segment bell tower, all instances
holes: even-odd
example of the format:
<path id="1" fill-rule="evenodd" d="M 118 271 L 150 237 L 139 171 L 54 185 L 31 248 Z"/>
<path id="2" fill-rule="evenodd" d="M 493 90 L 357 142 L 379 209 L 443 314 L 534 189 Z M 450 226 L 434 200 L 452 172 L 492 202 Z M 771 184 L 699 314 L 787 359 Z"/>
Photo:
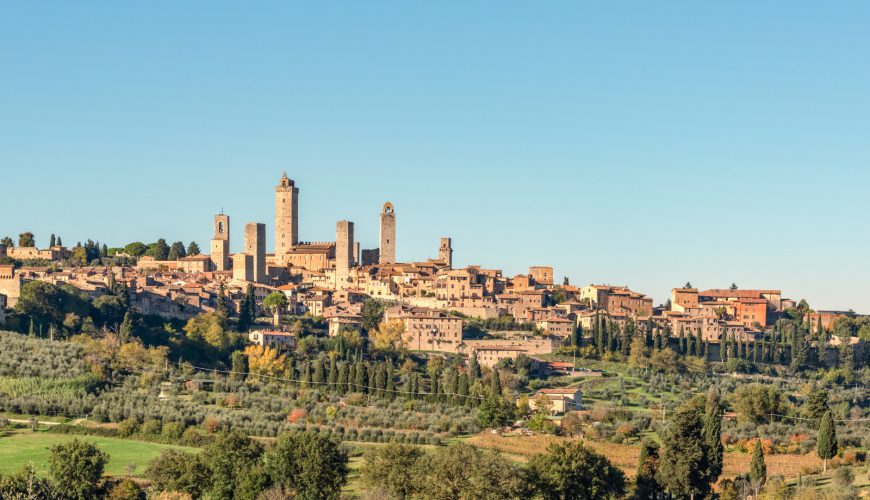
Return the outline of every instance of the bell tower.
<path id="1" fill-rule="evenodd" d="M 222 213 L 214 216 L 214 225 L 213 238 L 211 241 L 211 252 L 210 256 L 215 270 L 224 271 L 229 269 L 230 222 L 230 217 Z"/>
<path id="2" fill-rule="evenodd" d="M 288 178 L 285 171 L 275 189 L 276 197 L 275 236 L 275 260 L 280 265 L 285 265 L 285 254 L 294 246 L 298 244 L 298 198 L 299 190 L 295 185 L 293 180 Z"/>
<path id="3" fill-rule="evenodd" d="M 396 261 L 396 217 L 393 205 L 389 201 L 383 205 L 380 217 L 380 231 L 379 264 L 394 264 Z"/>

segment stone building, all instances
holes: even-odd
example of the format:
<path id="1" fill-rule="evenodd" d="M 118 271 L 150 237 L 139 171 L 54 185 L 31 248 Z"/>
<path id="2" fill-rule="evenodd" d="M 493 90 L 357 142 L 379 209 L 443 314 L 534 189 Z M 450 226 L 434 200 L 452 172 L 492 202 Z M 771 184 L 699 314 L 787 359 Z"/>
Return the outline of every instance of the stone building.
<path id="1" fill-rule="evenodd" d="M 237 280 L 250 282 L 255 281 L 255 277 L 253 256 L 245 253 L 239 253 L 233 255 L 232 259 L 233 265 L 232 264 L 233 279 Z"/>
<path id="2" fill-rule="evenodd" d="M 400 306 L 386 309 L 384 317 L 385 321 L 400 319 L 404 323 L 403 341 L 406 347 L 411 350 L 451 352 L 458 352 L 462 341 L 462 329 L 463 321 L 460 317 L 452 316 L 440 311 L 423 308 L 404 308 Z"/>
<path id="3" fill-rule="evenodd" d="M 214 233 L 211 242 L 211 250 L 210 257 L 215 270 L 224 271 L 229 270 L 230 256 L 229 250 L 230 246 L 230 217 L 222 213 L 214 216 Z"/>
<path id="4" fill-rule="evenodd" d="M 291 248 L 284 256 L 284 265 L 303 269 L 316 272 L 321 272 L 328 268 L 331 261 L 335 261 L 336 248 L 334 242 L 313 242 L 311 243 L 302 243 Z"/>
<path id="5" fill-rule="evenodd" d="M 253 276 L 253 281 L 260 283 L 266 282 L 266 249 L 265 224 L 261 223 L 247 223 L 245 227 L 244 253 L 252 256 Z"/>
<path id="6" fill-rule="evenodd" d="M 552 286 L 554 283 L 553 268 L 550 266 L 533 266 L 529 268 L 528 273 L 532 280 L 537 284 L 545 286 Z"/>
<path id="7" fill-rule="evenodd" d="M 383 206 L 380 216 L 380 231 L 379 264 L 392 264 L 396 262 L 396 216 L 393 205 L 387 201 Z"/>
<path id="8" fill-rule="evenodd" d="M 439 255 L 438 259 L 445 264 L 448 269 L 451 269 L 453 261 L 452 262 L 453 255 L 452 242 L 451 238 L 447 237 L 442 237 L 440 241 Z"/>
<path id="9" fill-rule="evenodd" d="M 285 255 L 290 249 L 298 244 L 298 201 L 299 189 L 295 186 L 294 181 L 288 178 L 285 171 L 275 189 L 276 197 L 275 242 L 275 260 L 279 266 L 285 264 Z"/>
<path id="10" fill-rule="evenodd" d="M 11 308 L 15 306 L 20 296 L 21 287 L 23 283 L 23 278 L 15 269 L 13 265 L 0 265 L 0 292 L 7 297 L 7 306 Z"/>
<path id="11" fill-rule="evenodd" d="M 335 278 L 336 282 L 335 287 L 338 290 L 347 288 L 349 279 L 349 272 L 355 259 L 353 255 L 354 243 L 354 223 L 346 220 L 337 221 L 336 228 L 335 266 L 336 268 Z"/>

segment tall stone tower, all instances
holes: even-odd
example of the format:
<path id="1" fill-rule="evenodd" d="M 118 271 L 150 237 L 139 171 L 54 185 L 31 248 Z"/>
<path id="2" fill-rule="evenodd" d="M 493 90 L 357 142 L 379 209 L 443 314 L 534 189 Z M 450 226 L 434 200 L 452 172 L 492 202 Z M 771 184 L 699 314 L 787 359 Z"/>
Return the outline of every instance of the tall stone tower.
<path id="1" fill-rule="evenodd" d="M 245 254 L 252 256 L 253 272 L 253 281 L 263 284 L 266 280 L 265 276 L 266 260 L 265 224 L 261 223 L 249 223 L 245 225 L 245 239 L 244 243 L 245 249 Z"/>
<path id="2" fill-rule="evenodd" d="M 214 216 L 214 225 L 213 238 L 211 241 L 211 250 L 210 255 L 214 268 L 218 271 L 225 271 L 229 269 L 230 222 L 230 217 L 222 213 Z"/>
<path id="3" fill-rule="evenodd" d="M 346 289 L 349 275 L 349 271 L 354 261 L 353 253 L 354 245 L 354 226 L 353 222 L 342 220 L 337 222 L 336 227 L 336 245 L 335 249 L 336 275 L 336 289 Z"/>
<path id="4" fill-rule="evenodd" d="M 390 202 L 386 202 L 383 206 L 380 216 L 380 247 L 379 264 L 394 264 L 396 261 L 396 217 L 393 206 Z"/>
<path id="5" fill-rule="evenodd" d="M 439 260 L 445 262 L 448 268 L 452 269 L 452 258 L 453 254 L 451 238 L 447 237 L 442 237 L 440 241 L 439 254 Z"/>
<path id="6" fill-rule="evenodd" d="M 275 249 L 275 260 L 280 265 L 285 265 L 285 254 L 294 246 L 298 244 L 298 199 L 299 189 L 295 186 L 294 181 L 288 178 L 285 171 L 275 189 L 276 195 Z"/>

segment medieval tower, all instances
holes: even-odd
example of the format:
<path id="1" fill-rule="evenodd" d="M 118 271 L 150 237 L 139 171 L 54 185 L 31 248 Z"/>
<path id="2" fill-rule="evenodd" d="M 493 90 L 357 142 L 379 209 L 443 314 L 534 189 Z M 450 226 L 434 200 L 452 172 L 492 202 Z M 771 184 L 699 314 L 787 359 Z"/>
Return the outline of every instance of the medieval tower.
<path id="1" fill-rule="evenodd" d="M 294 181 L 288 178 L 285 171 L 275 189 L 276 195 L 275 249 L 275 259 L 278 265 L 285 265 L 285 254 L 294 246 L 298 244 L 298 199 L 299 189 L 295 186 Z"/>
<path id="2" fill-rule="evenodd" d="M 218 271 L 225 271 L 229 269 L 230 221 L 229 216 L 222 213 L 214 216 L 214 225 L 213 238 L 211 241 L 211 250 L 210 255 L 214 268 Z"/>
<path id="3" fill-rule="evenodd" d="M 354 226 L 353 222 L 342 220 L 337 222 L 336 227 L 335 257 L 336 269 L 336 290 L 346 289 L 349 275 L 349 271 L 355 260 L 353 255 L 354 247 Z"/>
<path id="4" fill-rule="evenodd" d="M 439 251 L 439 260 L 445 263 L 448 268 L 452 269 L 452 260 L 453 252 L 452 247 L 451 238 L 447 237 L 443 237 L 440 241 L 441 241 Z"/>
<path id="5" fill-rule="evenodd" d="M 249 223 L 245 225 L 245 239 L 244 237 L 245 254 L 252 256 L 253 274 L 253 281 L 260 283 L 265 283 L 266 259 L 265 224 L 261 223 Z"/>
<path id="6" fill-rule="evenodd" d="M 386 202 L 383 206 L 380 216 L 380 231 L 379 264 L 394 264 L 396 261 L 396 217 L 393 206 L 390 202 Z"/>

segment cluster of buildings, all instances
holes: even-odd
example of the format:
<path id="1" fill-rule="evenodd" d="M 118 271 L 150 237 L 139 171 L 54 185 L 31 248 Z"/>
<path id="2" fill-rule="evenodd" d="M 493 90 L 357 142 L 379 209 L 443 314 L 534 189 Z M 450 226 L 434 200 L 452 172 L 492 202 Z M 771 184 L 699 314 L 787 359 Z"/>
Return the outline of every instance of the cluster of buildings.
<path id="1" fill-rule="evenodd" d="M 362 326 L 362 304 L 370 297 L 393 303 L 385 312 L 385 320 L 398 320 L 404 324 L 403 343 L 408 349 L 474 355 L 483 366 L 492 366 L 502 359 L 545 354 L 553 351 L 580 329 L 588 333 L 599 320 L 625 328 L 627 324 L 650 325 L 672 334 L 700 332 L 706 341 L 717 342 L 723 334 L 739 338 L 755 337 L 795 303 L 782 297 L 780 290 L 763 290 L 674 288 L 667 307 L 655 307 L 652 298 L 621 285 L 556 286 L 552 266 L 532 266 L 525 275 L 505 276 L 501 270 L 472 266 L 454 268 L 452 238 L 441 237 L 435 258 L 406 262 L 397 261 L 397 212 L 392 203 L 384 202 L 379 215 L 379 247 L 362 250 L 354 234 L 354 222 L 345 220 L 336 221 L 335 241 L 308 242 L 299 240 L 299 188 L 284 173 L 275 188 L 274 248 L 267 252 L 265 223 L 251 222 L 244 225 L 242 252 L 231 253 L 231 217 L 223 212 L 214 217 L 210 253 L 165 262 L 142 256 L 134 267 L 18 268 L 0 264 L 0 306 L 14 307 L 24 281 L 35 280 L 70 284 L 94 297 L 107 293 L 113 280 L 127 284 L 132 303 L 144 313 L 183 318 L 214 310 L 222 288 L 230 310 L 238 310 L 246 288 L 252 284 L 258 299 L 278 290 L 288 296 L 288 314 L 309 314 L 327 319 L 330 335 Z M 522 330 L 491 332 L 484 339 L 464 336 L 466 318 L 495 319 L 509 316 L 526 327 Z M 43 250 L 31 248 L 0 248 L 0 253 L 19 260 L 37 259 L 60 262 L 70 256 L 62 246 Z M 809 318 L 827 328 L 844 312 L 816 312 Z M 276 329 L 251 340 L 265 343 L 266 335 L 287 340 L 277 324 Z"/>

